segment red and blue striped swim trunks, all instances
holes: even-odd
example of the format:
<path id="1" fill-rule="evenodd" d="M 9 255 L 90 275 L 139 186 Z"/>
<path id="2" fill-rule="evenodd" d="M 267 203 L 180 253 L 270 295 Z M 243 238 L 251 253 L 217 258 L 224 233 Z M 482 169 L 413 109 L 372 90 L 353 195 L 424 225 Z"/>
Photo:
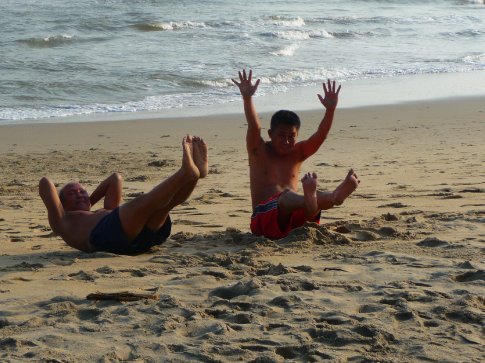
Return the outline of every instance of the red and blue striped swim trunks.
<path id="1" fill-rule="evenodd" d="M 279 210 L 278 207 L 278 202 L 280 195 L 285 192 L 279 192 L 256 206 L 251 217 L 250 229 L 253 234 L 259 236 L 264 236 L 270 239 L 279 239 L 285 237 L 294 229 L 302 226 L 308 220 L 305 214 L 305 210 L 302 208 L 296 210 L 292 213 L 288 224 L 283 228 L 279 226 L 278 219 Z M 319 223 L 320 217 L 320 212 L 312 222 Z"/>

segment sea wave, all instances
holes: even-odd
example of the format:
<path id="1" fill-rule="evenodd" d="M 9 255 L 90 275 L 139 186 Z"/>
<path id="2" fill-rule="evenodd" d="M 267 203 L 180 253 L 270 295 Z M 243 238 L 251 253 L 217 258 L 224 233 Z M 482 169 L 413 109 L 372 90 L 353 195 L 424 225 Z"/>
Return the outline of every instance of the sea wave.
<path id="1" fill-rule="evenodd" d="M 23 43 L 31 47 L 38 48 L 44 48 L 55 47 L 67 44 L 73 43 L 76 39 L 73 35 L 64 34 L 58 35 L 43 37 L 36 37 L 25 39 L 21 39 L 17 41 Z"/>
<path id="2" fill-rule="evenodd" d="M 298 30 L 284 31 L 277 31 L 265 32 L 260 35 L 267 37 L 272 37 L 280 39 L 289 40 L 306 40 L 312 38 L 333 38 L 333 35 L 323 29 L 319 30 L 303 31 Z"/>
<path id="3" fill-rule="evenodd" d="M 0 107 L 0 124 L 31 120 L 43 120 L 73 116 L 96 114 L 141 112 L 146 111 L 157 111 L 222 104 L 238 100 L 240 97 L 230 78 L 224 79 L 220 78 L 212 80 L 199 80 L 193 83 L 198 83 L 198 87 L 189 92 L 174 93 L 148 96 L 141 100 L 115 104 L 106 103 L 80 104 L 75 105 L 64 104 L 35 107 Z M 256 77 L 262 81 L 258 91 L 258 97 L 279 92 L 286 92 L 296 87 L 320 84 L 327 79 L 332 79 L 342 82 L 361 79 L 368 79 L 409 75 L 450 73 L 448 69 L 440 68 L 426 68 L 415 67 L 392 70 L 376 68 L 362 72 L 343 68 L 339 69 L 330 69 L 324 68 L 282 72 L 269 76 Z M 485 69 L 485 53 L 467 56 L 464 61 L 469 63 L 478 64 L 481 69 Z"/>
<path id="4" fill-rule="evenodd" d="M 231 79 L 219 79 L 215 80 L 200 80 L 195 82 L 206 87 L 222 88 L 226 88 L 230 86 L 232 87 L 234 84 Z"/>
<path id="5" fill-rule="evenodd" d="M 442 32 L 441 35 L 445 37 L 456 38 L 470 38 L 482 36 L 485 32 L 485 31 L 480 30 L 476 29 L 468 29 L 464 30 L 455 32 Z"/>
<path id="6" fill-rule="evenodd" d="M 317 69 L 313 69 L 293 71 L 289 71 L 276 74 L 272 76 L 260 77 L 262 84 L 278 85 L 283 84 L 288 84 L 296 86 L 318 83 L 326 79 L 337 79 L 341 80 L 346 79 L 356 79 L 362 76 L 360 72 L 343 69 L 334 69 L 321 68 Z"/>
<path id="7" fill-rule="evenodd" d="M 271 16 L 270 19 L 272 24 L 274 25 L 286 27 L 302 27 L 306 24 L 305 23 L 304 19 L 300 17 L 294 18 L 287 18 L 280 16 Z"/>
<path id="8" fill-rule="evenodd" d="M 483 54 L 477 54 L 466 56 L 461 60 L 466 63 L 471 64 L 479 66 L 485 67 L 485 53 L 481 53 Z"/>
<path id="9" fill-rule="evenodd" d="M 373 16 L 369 17 L 351 16 L 339 16 L 321 17 L 308 19 L 304 20 L 309 24 L 321 24 L 325 23 L 328 24 L 349 25 L 349 26 L 361 24 L 401 24 L 408 25 L 413 24 L 454 23 L 461 23 L 466 22 L 481 21 L 481 17 L 475 17 L 455 15 L 437 15 L 433 16 L 425 15 L 417 15 L 413 16 Z"/>
<path id="10" fill-rule="evenodd" d="M 270 54 L 277 56 L 283 56 L 290 57 L 294 55 L 299 46 L 299 45 L 295 43 L 290 45 L 289 45 L 279 50 L 274 52 L 270 52 Z"/>
<path id="11" fill-rule="evenodd" d="M 170 31 L 186 29 L 202 28 L 206 28 L 207 24 L 203 22 L 183 21 L 178 22 L 174 22 L 170 21 L 171 22 L 161 22 L 139 23 L 134 25 L 135 28 L 141 31 L 149 32 L 150 31 Z"/>
<path id="12" fill-rule="evenodd" d="M 354 30 L 356 31 L 348 30 L 340 32 L 330 32 L 329 35 L 336 38 L 341 39 L 350 38 L 354 38 L 361 37 L 359 38 L 371 37 L 375 37 L 390 36 L 390 34 L 389 30 L 385 29 L 381 29 L 378 31 L 362 31 Z"/>
<path id="13" fill-rule="evenodd" d="M 116 104 L 104 104 L 98 103 L 82 105 L 71 105 L 63 104 L 38 107 L 23 107 L 21 108 L 9 107 L 0 108 L 0 124 L 6 124 L 12 121 L 20 121 L 58 118 L 76 116 L 96 114 L 119 113 L 126 113 L 150 111 L 157 111 L 171 109 L 177 109 L 185 107 L 195 107 L 219 104 L 231 101 L 232 99 L 228 97 L 227 88 L 215 88 L 211 92 L 203 91 L 196 91 L 187 93 L 147 96 L 142 100 Z"/>

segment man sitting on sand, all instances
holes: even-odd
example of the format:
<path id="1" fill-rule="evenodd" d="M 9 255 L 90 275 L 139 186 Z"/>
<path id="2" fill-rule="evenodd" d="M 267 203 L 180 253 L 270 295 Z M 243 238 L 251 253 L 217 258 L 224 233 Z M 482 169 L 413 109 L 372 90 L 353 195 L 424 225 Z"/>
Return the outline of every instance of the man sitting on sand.
<path id="1" fill-rule="evenodd" d="M 181 168 L 146 194 L 141 195 L 129 202 L 122 204 L 122 180 L 119 174 L 113 174 L 101 183 L 91 195 L 77 182 L 67 183 L 58 194 L 54 185 L 47 177 L 42 178 L 39 183 L 39 193 L 47 209 L 49 223 L 54 233 L 62 237 L 68 245 L 85 252 L 104 251 L 120 254 L 134 254 L 144 252 L 153 246 L 162 244 L 170 234 L 171 229 L 170 210 L 185 201 L 193 191 L 199 178 L 204 178 L 208 172 L 207 153 L 207 146 L 201 138 L 188 135 L 182 141 L 183 156 Z M 91 212 L 91 207 L 104 197 L 104 208 Z"/>
<path id="2" fill-rule="evenodd" d="M 270 129 L 268 131 L 270 141 L 264 141 L 261 135 L 261 126 L 252 99 L 258 87 L 260 80 L 252 84 L 252 70 L 247 75 L 244 69 L 239 75 L 239 82 L 232 80 L 238 86 L 243 99 L 245 115 L 248 124 L 246 142 L 249 160 L 251 193 L 253 210 L 250 227 L 253 234 L 262 235 L 271 239 L 278 239 L 287 236 L 292 229 L 302 226 L 307 221 L 319 222 L 321 210 L 325 210 L 340 204 L 357 188 L 359 181 L 352 168 L 341 184 L 332 192 L 317 191 L 317 175 L 313 173 L 306 173 L 301 180 L 303 190 L 303 194 L 297 193 L 299 176 L 302 163 L 319 149 L 327 136 L 331 127 L 341 86 L 336 89 L 335 81 L 323 83 L 325 97 L 318 96 L 326 111 L 317 131 L 309 139 L 297 142 L 300 123 L 299 117 L 292 111 L 282 110 L 277 112 L 272 116 Z"/>

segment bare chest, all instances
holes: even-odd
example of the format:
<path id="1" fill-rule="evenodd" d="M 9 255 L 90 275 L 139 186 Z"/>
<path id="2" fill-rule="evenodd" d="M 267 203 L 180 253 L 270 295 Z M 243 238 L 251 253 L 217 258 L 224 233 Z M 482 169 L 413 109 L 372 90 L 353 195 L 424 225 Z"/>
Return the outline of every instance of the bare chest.
<path id="1" fill-rule="evenodd" d="M 250 165 L 251 181 L 257 185 L 266 186 L 274 186 L 282 189 L 287 188 L 296 189 L 299 177 L 301 165 L 301 161 L 297 159 L 294 155 L 289 155 L 286 157 L 275 156 L 267 154 L 262 157 L 250 160 Z"/>

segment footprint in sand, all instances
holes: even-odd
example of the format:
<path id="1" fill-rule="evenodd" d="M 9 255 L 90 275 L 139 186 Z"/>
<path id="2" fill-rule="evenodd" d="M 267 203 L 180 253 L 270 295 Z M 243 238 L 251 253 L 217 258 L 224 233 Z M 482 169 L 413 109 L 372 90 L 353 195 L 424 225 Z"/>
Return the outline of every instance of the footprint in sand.
<path id="1" fill-rule="evenodd" d="M 483 270 L 479 270 L 477 271 L 471 271 L 461 274 L 457 275 L 453 277 L 454 280 L 460 282 L 470 282 L 479 280 L 481 281 L 485 281 L 485 271 Z"/>
<path id="2" fill-rule="evenodd" d="M 176 164 L 174 160 L 170 160 L 164 159 L 165 160 L 160 160 L 152 161 L 148 163 L 148 166 L 159 167 L 170 167 L 175 166 Z"/>
<path id="3" fill-rule="evenodd" d="M 212 276 L 219 279 L 228 279 L 232 276 L 231 275 L 224 271 L 208 270 L 202 272 L 203 275 L 207 275 Z"/>
<path id="4" fill-rule="evenodd" d="M 185 337 L 203 339 L 209 336 L 214 335 L 222 335 L 233 330 L 226 324 L 222 322 L 216 321 L 205 321 L 191 321 L 187 323 L 184 327 L 180 329 L 176 329 L 176 334 L 181 335 Z"/>
<path id="5" fill-rule="evenodd" d="M 227 287 L 219 287 L 213 290 L 209 294 L 209 296 L 215 296 L 219 297 L 223 299 L 230 300 L 237 296 L 246 295 L 252 295 L 256 293 L 260 289 L 262 285 L 260 281 L 255 279 L 249 281 L 244 283 L 243 282 L 239 282 L 234 285 Z"/>
<path id="6" fill-rule="evenodd" d="M 338 311 L 330 311 L 326 312 L 323 312 L 320 317 L 319 317 L 314 320 L 318 323 L 320 323 L 324 322 L 331 325 L 347 325 L 352 324 L 355 319 L 342 313 Z"/>
<path id="7" fill-rule="evenodd" d="M 410 206 L 402 203 L 398 202 L 394 203 L 391 203 L 378 206 L 378 208 L 405 208 Z"/>
<path id="8" fill-rule="evenodd" d="M 403 312 L 398 312 L 394 314 L 394 318 L 399 321 L 407 321 L 412 319 L 415 318 L 414 313 L 411 311 L 401 311 Z"/>
<path id="9" fill-rule="evenodd" d="M 18 264 L 1 268 L 0 267 L 0 271 L 16 271 L 14 272 L 21 271 L 38 271 L 39 269 L 44 267 L 44 265 L 40 263 L 36 263 L 20 262 L 22 263 Z"/>
<path id="10" fill-rule="evenodd" d="M 82 270 L 81 271 L 74 273 L 68 274 L 68 277 L 73 278 L 71 279 L 86 281 L 92 282 L 96 280 L 98 278 L 94 275 L 96 274 L 86 272 Z"/>
<path id="11" fill-rule="evenodd" d="M 447 246 L 450 244 L 448 242 L 444 241 L 441 240 L 435 237 L 429 237 L 417 243 L 418 246 L 425 247 L 442 247 Z"/>
<path id="12" fill-rule="evenodd" d="M 291 308 L 295 305 L 302 303 L 302 299 L 299 297 L 295 295 L 283 295 L 285 296 L 280 296 L 276 297 L 270 301 L 269 302 L 270 305 L 281 307 L 287 309 Z"/>
<path id="13" fill-rule="evenodd" d="M 291 268 L 285 266 L 280 263 L 280 264 L 276 265 L 270 264 L 264 268 L 257 271 L 257 275 L 259 276 L 266 275 L 270 275 L 275 276 L 292 273 L 296 273 L 297 271 Z"/>
<path id="14" fill-rule="evenodd" d="M 398 221 L 399 219 L 400 218 L 396 215 L 391 213 L 387 213 L 380 216 L 386 221 Z"/>
<path id="15" fill-rule="evenodd" d="M 380 312 L 385 310 L 388 308 L 384 305 L 376 304 L 364 304 L 366 305 L 361 305 L 358 310 L 359 313 L 367 314 L 371 313 Z"/>
<path id="16" fill-rule="evenodd" d="M 283 291 L 309 291 L 318 290 L 319 288 L 318 284 L 313 281 L 303 278 L 296 276 L 285 276 L 284 278 L 280 278 L 277 282 Z"/>
<path id="17" fill-rule="evenodd" d="M 363 242 L 374 241 L 378 239 L 379 239 L 379 235 L 375 233 L 370 231 L 361 230 L 355 232 L 355 237 L 352 239 Z"/>

